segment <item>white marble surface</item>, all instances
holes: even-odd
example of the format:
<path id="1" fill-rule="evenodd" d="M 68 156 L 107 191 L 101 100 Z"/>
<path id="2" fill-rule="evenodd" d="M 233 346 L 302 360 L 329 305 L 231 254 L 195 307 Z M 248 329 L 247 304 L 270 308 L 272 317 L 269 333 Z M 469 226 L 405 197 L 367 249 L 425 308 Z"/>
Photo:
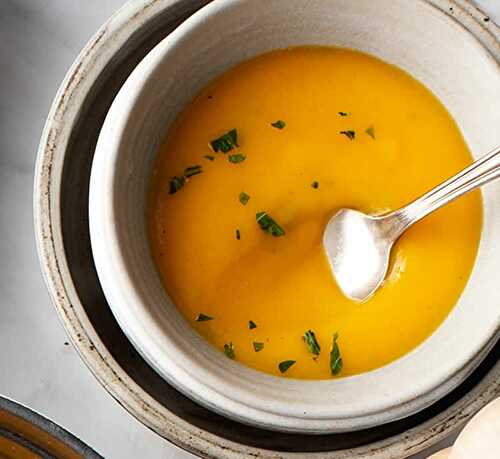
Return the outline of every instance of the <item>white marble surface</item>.
<path id="1" fill-rule="evenodd" d="M 37 146 L 45 118 L 56 90 L 66 71 L 83 45 L 103 22 L 126 1 L 122 0 L 0 0 L 0 287 L 0 393 L 34 408 L 74 433 L 108 459 L 127 459 L 138 458 L 185 459 L 194 457 L 170 444 L 143 426 L 114 401 L 92 376 L 71 346 L 65 345 L 67 339 L 49 299 L 41 276 L 34 243 L 32 216 L 32 195 L 33 173 Z M 480 4 L 494 18 L 500 21 L 500 0 L 480 0 Z M 413 458 L 424 459 L 426 453 Z"/>

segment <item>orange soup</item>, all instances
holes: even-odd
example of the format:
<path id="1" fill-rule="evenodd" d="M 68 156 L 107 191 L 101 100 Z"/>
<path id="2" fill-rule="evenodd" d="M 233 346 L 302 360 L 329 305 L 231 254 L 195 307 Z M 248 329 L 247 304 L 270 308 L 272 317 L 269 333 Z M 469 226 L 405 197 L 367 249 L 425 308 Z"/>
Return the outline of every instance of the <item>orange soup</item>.
<path id="1" fill-rule="evenodd" d="M 148 218 L 152 251 L 167 292 L 187 321 L 211 344 L 239 362 L 270 374 L 305 379 L 321 379 L 358 374 L 383 366 L 414 349 L 437 328 L 457 302 L 473 266 L 481 232 L 482 204 L 478 191 L 455 202 L 412 227 L 396 245 L 390 272 L 382 288 L 364 304 L 350 301 L 340 293 L 330 270 L 321 241 L 326 222 L 342 206 L 377 214 L 403 206 L 473 161 L 454 119 L 432 93 L 405 72 L 368 55 L 344 49 L 321 47 L 301 47 L 267 53 L 229 70 L 202 90 L 176 119 L 157 158 L 152 179 Z"/>

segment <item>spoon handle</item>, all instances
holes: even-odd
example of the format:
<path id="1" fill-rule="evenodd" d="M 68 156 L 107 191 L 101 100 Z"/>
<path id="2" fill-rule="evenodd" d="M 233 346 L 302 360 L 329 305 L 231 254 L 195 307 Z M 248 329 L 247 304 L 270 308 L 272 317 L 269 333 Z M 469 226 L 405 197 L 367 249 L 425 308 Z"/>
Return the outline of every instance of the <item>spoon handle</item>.
<path id="1" fill-rule="evenodd" d="M 475 162 L 471 165 L 405 207 L 394 212 L 401 224 L 400 228 L 401 232 L 409 226 L 434 211 L 455 199 L 470 191 L 495 179 L 500 176 L 500 147 L 498 147 Z"/>

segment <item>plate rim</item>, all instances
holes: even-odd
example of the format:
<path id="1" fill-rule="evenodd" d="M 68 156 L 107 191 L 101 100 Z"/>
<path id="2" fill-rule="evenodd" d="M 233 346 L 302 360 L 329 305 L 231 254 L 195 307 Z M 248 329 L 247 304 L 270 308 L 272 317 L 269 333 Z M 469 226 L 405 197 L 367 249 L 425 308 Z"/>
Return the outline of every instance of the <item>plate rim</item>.
<path id="1" fill-rule="evenodd" d="M 200 429 L 172 413 L 144 390 L 121 368 L 104 345 L 90 322 L 83 306 L 79 300 L 65 256 L 59 205 L 65 150 L 81 107 L 93 83 L 116 53 L 137 28 L 152 19 L 158 12 L 171 8 L 173 12 L 180 7 L 198 9 L 204 2 L 193 0 L 130 0 L 104 24 L 82 50 L 65 77 L 57 93 L 49 113 L 39 145 L 35 174 L 34 200 L 35 236 L 42 272 L 53 303 L 64 327 L 82 359 L 97 379 L 115 399 L 140 421 L 160 435 L 188 451 L 203 457 L 243 458 L 254 456 L 269 458 L 288 457 L 302 457 L 302 453 L 289 453 L 266 450 L 237 443 Z M 495 383 L 492 370 L 477 387 L 437 416 L 406 432 L 374 443 L 348 450 L 303 454 L 308 457 L 335 458 L 401 458 L 418 452 L 443 438 L 466 422 L 469 417 L 500 392 L 500 382 Z M 473 4 L 467 0 L 418 0 L 437 8 L 452 17 L 478 39 L 496 59 L 500 61 L 500 28 Z"/>

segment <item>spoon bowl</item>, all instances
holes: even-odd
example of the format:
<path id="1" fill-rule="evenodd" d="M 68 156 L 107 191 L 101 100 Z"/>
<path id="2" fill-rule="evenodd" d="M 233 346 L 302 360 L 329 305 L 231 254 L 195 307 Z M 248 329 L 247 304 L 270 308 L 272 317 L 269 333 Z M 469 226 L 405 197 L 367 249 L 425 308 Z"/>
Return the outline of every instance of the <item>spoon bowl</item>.
<path id="1" fill-rule="evenodd" d="M 390 252 L 396 237 L 388 237 L 397 225 L 397 218 L 392 214 L 385 216 L 371 216 L 352 209 L 340 209 L 329 222 L 324 233 L 324 246 L 327 253 L 332 271 L 342 292 L 351 299 L 358 301 L 363 301 L 369 298 L 381 285 L 386 275 L 389 264 Z"/>

